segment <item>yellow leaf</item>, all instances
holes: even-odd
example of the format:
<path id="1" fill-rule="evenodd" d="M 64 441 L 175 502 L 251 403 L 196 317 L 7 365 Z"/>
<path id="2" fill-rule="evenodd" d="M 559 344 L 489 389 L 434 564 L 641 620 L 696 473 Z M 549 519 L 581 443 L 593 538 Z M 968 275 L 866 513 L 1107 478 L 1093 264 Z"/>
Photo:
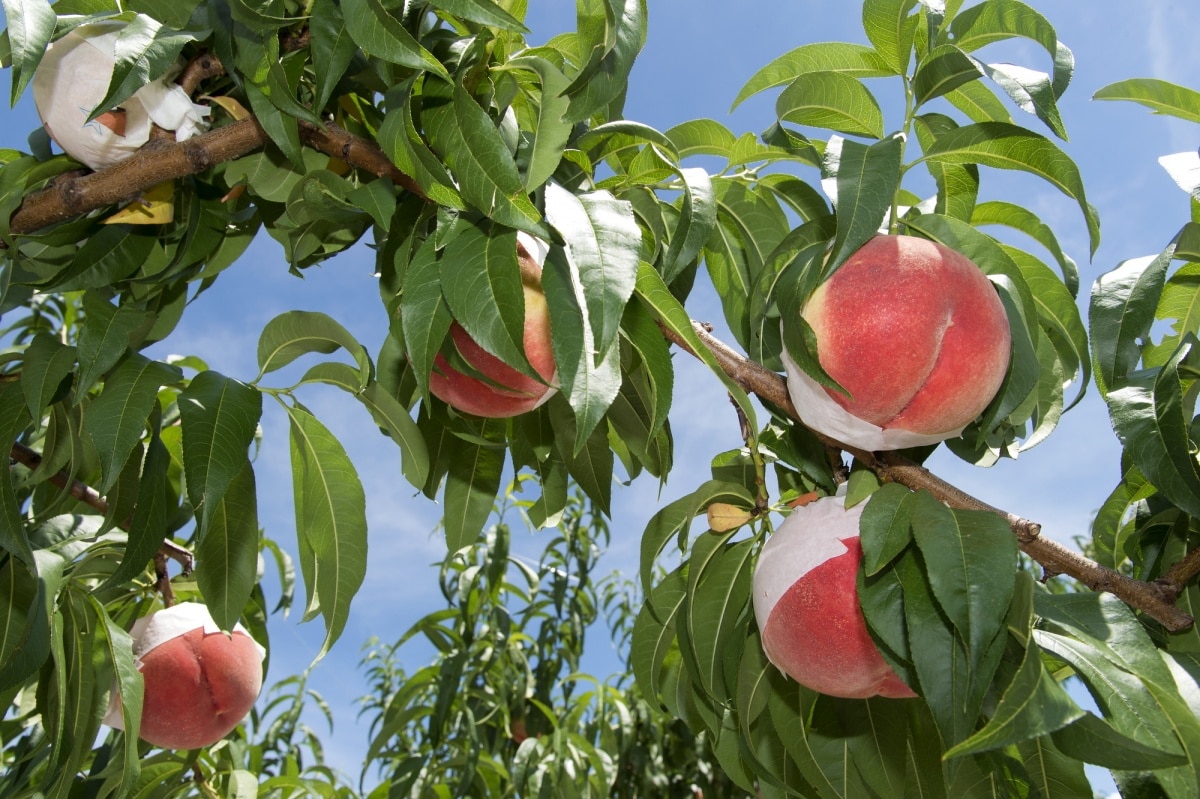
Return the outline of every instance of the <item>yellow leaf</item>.
<path id="1" fill-rule="evenodd" d="M 120 210 L 104 220 L 104 224 L 137 224 L 146 225 L 171 223 L 174 218 L 174 181 L 166 181 L 149 189 L 139 198 L 126 205 Z"/>
<path id="2" fill-rule="evenodd" d="M 236 121 L 240 121 L 250 116 L 249 111 L 237 100 L 233 98 L 224 96 L 218 97 L 210 96 L 206 96 L 200 99 L 207 100 L 219 106 Z"/>
<path id="3" fill-rule="evenodd" d="M 710 505 L 707 509 L 707 516 L 710 529 L 715 532 L 724 532 L 735 529 L 743 525 L 752 518 L 752 513 L 746 510 L 727 503 L 718 502 Z"/>

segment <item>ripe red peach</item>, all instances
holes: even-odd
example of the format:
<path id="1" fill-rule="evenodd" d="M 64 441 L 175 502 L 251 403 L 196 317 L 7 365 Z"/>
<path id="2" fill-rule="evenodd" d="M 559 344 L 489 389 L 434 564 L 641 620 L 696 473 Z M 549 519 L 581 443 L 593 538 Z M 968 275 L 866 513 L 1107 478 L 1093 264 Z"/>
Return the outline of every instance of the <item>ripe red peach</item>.
<path id="1" fill-rule="evenodd" d="M 1010 361 L 1011 337 L 1006 312 L 994 286 L 972 261 L 941 244 L 915 237 L 878 235 L 867 242 L 812 294 L 801 313 L 816 334 L 819 361 L 828 374 L 850 393 L 850 397 L 812 381 L 783 353 L 792 400 L 805 424 L 844 443 L 872 450 L 891 449 L 928 444 L 956 436 L 987 407 L 1003 382 Z"/>
<path id="2" fill-rule="evenodd" d="M 204 606 L 196 603 L 181 603 L 140 618 L 132 628 L 136 661 L 144 682 L 143 707 L 139 735 L 142 740 L 165 749 L 193 749 L 211 745 L 228 735 L 248 714 L 261 691 L 264 649 L 238 624 L 231 635 L 221 631 Z M 104 722 L 119 729 L 124 729 L 114 690 L 114 700 Z"/>
<path id="3" fill-rule="evenodd" d="M 771 536 L 760 554 L 753 577 L 753 605 L 764 651 L 776 668 L 806 687 L 828 695 L 849 698 L 865 698 L 877 695 L 893 699 L 916 696 L 886 663 L 870 635 L 858 601 L 856 580 L 862 553 L 858 528 L 865 502 L 846 510 L 843 496 L 826 497 L 794 510 Z"/>
<path id="4" fill-rule="evenodd" d="M 435 359 L 435 367 L 430 377 L 430 392 L 461 412 L 486 418 L 507 418 L 532 410 L 547 400 L 554 391 L 555 366 L 551 341 L 550 315 L 541 283 L 541 272 L 548 247 L 542 242 L 520 231 L 517 235 L 518 260 L 521 270 L 525 311 L 523 342 L 525 354 L 541 381 L 521 373 L 485 350 L 456 322 L 451 324 L 450 334 L 459 356 L 484 378 L 458 372 L 440 353 Z"/>

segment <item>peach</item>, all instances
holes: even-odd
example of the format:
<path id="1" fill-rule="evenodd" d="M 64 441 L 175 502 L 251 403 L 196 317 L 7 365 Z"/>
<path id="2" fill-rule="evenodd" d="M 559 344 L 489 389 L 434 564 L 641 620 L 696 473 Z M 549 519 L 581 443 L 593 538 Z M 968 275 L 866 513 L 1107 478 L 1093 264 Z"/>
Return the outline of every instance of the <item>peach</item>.
<path id="1" fill-rule="evenodd" d="M 540 277 L 548 248 L 546 244 L 520 231 L 517 236 L 518 259 L 521 270 L 525 311 L 523 339 L 524 351 L 532 367 L 542 380 L 521 373 L 485 350 L 456 322 L 451 324 L 450 335 L 459 354 L 483 378 L 466 374 L 453 368 L 441 354 L 436 357 L 429 385 L 432 393 L 459 411 L 480 417 L 503 418 L 515 416 L 538 407 L 553 394 L 556 371 L 551 343 L 550 316 Z"/>
<path id="2" fill-rule="evenodd" d="M 143 707 L 140 729 L 141 740 L 166 749 L 193 749 L 211 745 L 228 735 L 251 710 L 262 688 L 262 663 L 265 651 L 240 624 L 229 635 L 221 631 L 204 606 L 196 603 L 181 603 L 140 618 L 132 628 L 136 661 L 144 682 Z M 115 692 L 104 722 L 116 728 L 124 729 Z"/>
<path id="3" fill-rule="evenodd" d="M 815 383 L 783 353 L 791 398 L 805 424 L 848 445 L 874 450 L 924 445 L 955 437 L 988 406 L 1003 382 L 1010 361 L 1011 337 L 1006 312 L 995 288 L 979 268 L 966 257 L 938 243 L 915 237 L 878 235 L 867 242 L 812 294 L 802 312 L 816 336 L 819 361 L 828 374 L 849 392 L 850 396 Z"/>
<path id="4" fill-rule="evenodd" d="M 886 663 L 870 635 L 858 601 L 856 580 L 862 553 L 858 528 L 865 502 L 847 510 L 843 496 L 826 497 L 794 510 L 768 540 L 758 558 L 753 577 L 753 606 L 764 650 L 772 665 L 804 686 L 827 695 L 849 698 L 879 697 L 904 698 L 916 696 Z"/>

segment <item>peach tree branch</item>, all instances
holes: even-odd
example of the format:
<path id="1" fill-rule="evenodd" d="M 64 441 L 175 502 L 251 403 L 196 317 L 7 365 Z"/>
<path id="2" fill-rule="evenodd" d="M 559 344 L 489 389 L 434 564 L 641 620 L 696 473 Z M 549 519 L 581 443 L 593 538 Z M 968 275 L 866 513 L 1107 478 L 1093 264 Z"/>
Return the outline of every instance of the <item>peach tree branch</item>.
<path id="1" fill-rule="evenodd" d="M 1050 576 L 1061 574 L 1069 576 L 1091 589 L 1113 594 L 1132 607 L 1142 611 L 1174 633 L 1193 626 L 1193 618 L 1174 604 L 1187 581 L 1200 574 L 1200 554 L 1194 551 L 1155 582 L 1135 580 L 1085 557 L 1050 539 L 1041 537 L 1041 525 L 992 506 L 952 485 L 918 464 L 895 452 L 869 452 L 846 446 L 814 431 L 815 435 L 828 447 L 848 452 L 870 469 L 882 480 L 895 482 L 914 490 L 925 490 L 951 508 L 984 511 L 998 515 L 1009 524 L 1021 550 L 1043 567 Z M 707 326 L 693 321 L 695 332 L 716 358 L 724 372 L 745 389 L 800 421 L 788 392 L 784 377 L 746 358 L 712 335 Z M 682 338 L 663 328 L 666 337 L 690 353 L 695 354 Z"/>

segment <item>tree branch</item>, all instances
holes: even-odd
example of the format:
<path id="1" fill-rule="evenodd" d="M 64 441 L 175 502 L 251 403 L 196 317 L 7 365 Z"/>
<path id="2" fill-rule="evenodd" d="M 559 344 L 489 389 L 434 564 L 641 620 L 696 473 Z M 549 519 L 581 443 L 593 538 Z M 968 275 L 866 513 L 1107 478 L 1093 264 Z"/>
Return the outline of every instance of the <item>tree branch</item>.
<path id="1" fill-rule="evenodd" d="M 813 431 L 825 445 L 848 452 L 884 480 L 898 483 L 914 490 L 924 489 L 951 508 L 984 511 L 998 515 L 1008 523 L 1017 539 L 1020 549 L 1052 575 L 1067 574 L 1093 590 L 1110 593 L 1151 617 L 1173 633 L 1191 628 L 1195 620 L 1174 604 L 1185 583 L 1200 573 L 1200 554 L 1194 551 L 1159 580 L 1151 583 L 1130 578 L 1095 562 L 1042 535 L 1040 525 L 992 506 L 946 482 L 923 467 L 895 452 L 872 453 L 847 446 Z M 701 341 L 710 349 L 724 371 L 747 391 L 776 406 L 795 419 L 799 418 L 788 394 L 785 378 L 746 358 L 713 336 L 703 324 L 692 322 Z M 665 337 L 694 355 L 693 350 L 678 336 L 664 328 Z"/>
<path id="2" fill-rule="evenodd" d="M 46 188 L 27 196 L 11 219 L 11 232 L 15 235 L 33 233 L 50 225 L 109 206 L 133 201 L 150 188 L 163 182 L 200 173 L 218 164 L 244 156 L 267 145 L 269 138 L 254 116 L 181 142 L 164 139 L 153 140 L 129 158 L 113 166 L 94 173 L 70 173 L 59 178 Z M 397 169 L 378 145 L 348 132 L 330 123 L 323 126 L 299 120 L 300 141 L 312 148 L 344 161 L 351 166 L 391 180 L 402 188 L 426 199 L 424 193 L 414 179 Z"/>

